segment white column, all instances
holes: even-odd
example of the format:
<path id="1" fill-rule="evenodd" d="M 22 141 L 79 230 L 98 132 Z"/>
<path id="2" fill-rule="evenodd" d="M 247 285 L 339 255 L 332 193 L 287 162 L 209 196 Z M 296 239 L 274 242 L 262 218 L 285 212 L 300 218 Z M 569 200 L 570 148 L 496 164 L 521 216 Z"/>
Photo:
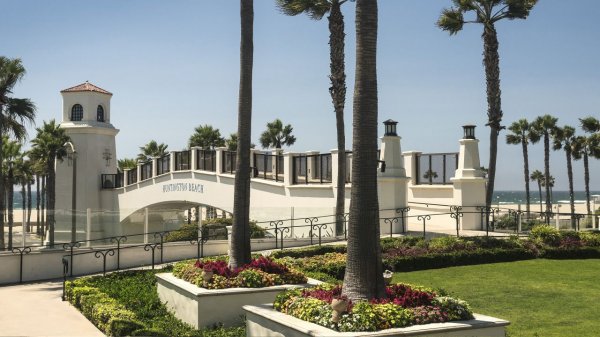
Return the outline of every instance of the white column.
<path id="1" fill-rule="evenodd" d="M 294 153 L 290 152 L 288 152 L 283 154 L 284 160 L 284 173 L 283 177 L 284 185 L 287 186 L 291 186 L 293 183 L 293 159 Z"/>
<path id="2" fill-rule="evenodd" d="M 223 152 L 227 150 L 227 148 L 225 147 L 220 147 L 215 149 L 216 153 L 215 152 L 216 169 L 216 173 L 218 174 L 222 174 L 223 172 Z"/>
<path id="3" fill-rule="evenodd" d="M 158 157 L 153 157 L 151 161 L 152 161 L 152 178 L 157 176 L 158 174 L 158 168 L 157 161 Z"/>
<path id="4" fill-rule="evenodd" d="M 332 168 L 332 185 L 337 195 L 337 189 L 336 191 L 337 184 L 339 179 L 344 179 L 344 177 L 338 177 L 338 159 L 339 153 L 337 149 L 333 149 L 329 152 L 331 152 Z M 337 198 L 336 194 L 333 196 Z M 335 214 L 335 210 L 334 213 L 332 214 Z"/>
<path id="5" fill-rule="evenodd" d="M 169 155 L 170 156 L 169 163 L 169 170 L 170 172 L 174 172 L 175 170 L 175 161 L 176 153 L 175 151 L 171 151 Z"/>
<path id="6" fill-rule="evenodd" d="M 404 158 L 401 151 L 401 137 L 392 135 L 386 135 L 381 138 L 381 150 L 379 160 L 385 161 L 385 171 L 382 172 L 383 163 L 379 165 L 378 174 L 378 194 L 380 214 L 380 218 L 390 218 L 397 217 L 396 209 L 406 207 L 407 205 L 407 186 L 409 178 L 406 175 L 406 171 L 404 167 Z M 402 226 L 402 220 L 393 223 L 392 229 L 393 233 L 400 233 Z M 389 225 L 382 220 L 380 224 L 382 234 L 389 234 L 390 229 Z"/>
<path id="7" fill-rule="evenodd" d="M 481 215 L 476 208 L 476 206 L 485 206 L 486 180 L 483 173 L 480 169 L 479 153 L 478 146 L 479 140 L 475 139 L 459 139 L 460 148 L 458 160 L 458 168 L 455 172 L 455 177 L 451 179 L 454 186 L 454 204 L 457 206 L 462 206 L 464 214 L 461 220 L 462 229 L 479 230 L 482 228 L 482 219 Z"/>
<path id="8" fill-rule="evenodd" d="M 193 170 L 198 170 L 197 163 L 197 158 L 198 154 L 197 149 L 198 151 L 199 147 L 192 147 L 190 150 L 190 164 L 189 166 L 190 170 L 195 171 Z"/>

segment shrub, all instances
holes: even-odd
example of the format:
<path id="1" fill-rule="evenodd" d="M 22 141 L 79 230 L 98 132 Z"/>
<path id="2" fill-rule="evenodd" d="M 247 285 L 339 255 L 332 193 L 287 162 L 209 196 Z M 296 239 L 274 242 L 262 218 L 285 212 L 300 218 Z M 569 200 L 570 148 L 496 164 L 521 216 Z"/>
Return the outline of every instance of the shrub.
<path id="1" fill-rule="evenodd" d="M 476 248 L 473 242 L 464 240 L 451 236 L 444 236 L 431 239 L 428 244 L 430 250 L 435 251 L 443 252 L 447 252 L 461 250 L 471 250 Z"/>
<path id="2" fill-rule="evenodd" d="M 327 253 L 334 253 L 332 252 L 340 253 L 346 253 L 346 245 L 325 245 L 323 246 L 318 246 L 306 248 L 296 249 L 281 250 L 272 252 L 270 256 L 275 259 L 287 257 L 296 258 L 302 258 L 315 256 L 320 255 Z"/>
<path id="3" fill-rule="evenodd" d="M 515 230 L 517 227 L 518 223 L 516 218 L 508 213 L 497 218 L 495 223 L 494 226 L 497 229 L 506 229 Z"/>
<path id="4" fill-rule="evenodd" d="M 585 246 L 596 247 L 600 247 L 600 233 L 596 232 L 580 232 L 580 237 L 582 241 Z"/>
<path id="5" fill-rule="evenodd" d="M 330 305 L 333 298 L 341 298 L 341 286 L 323 284 L 314 288 L 301 290 L 297 289 L 289 290 L 278 295 L 273 303 L 275 309 L 301 319 L 343 332 L 364 331 L 374 331 L 384 329 L 407 326 L 416 322 L 424 323 L 473 318 L 471 310 L 466 302 L 448 297 L 439 297 L 429 288 L 411 286 L 406 284 L 398 284 L 386 287 L 387 299 L 373 299 L 369 302 L 361 301 L 354 303 L 350 302 L 346 313 L 342 313 L 340 320 L 336 323 L 332 321 L 333 310 Z"/>
<path id="6" fill-rule="evenodd" d="M 108 335 L 113 336 L 130 336 L 135 330 L 145 329 L 145 326 L 141 323 L 133 320 L 121 319 L 113 319 L 110 323 L 107 331 Z"/>
<path id="7" fill-rule="evenodd" d="M 542 241 L 545 244 L 552 246 L 558 246 L 560 239 L 560 232 L 554 227 L 549 225 L 543 224 L 545 225 L 537 225 L 531 230 L 530 237 L 535 240 L 537 239 Z"/>
<path id="8" fill-rule="evenodd" d="M 134 336 L 155 337 L 170 337 L 171 335 L 159 330 L 155 329 L 153 329 L 143 328 L 132 332 L 130 336 Z"/>

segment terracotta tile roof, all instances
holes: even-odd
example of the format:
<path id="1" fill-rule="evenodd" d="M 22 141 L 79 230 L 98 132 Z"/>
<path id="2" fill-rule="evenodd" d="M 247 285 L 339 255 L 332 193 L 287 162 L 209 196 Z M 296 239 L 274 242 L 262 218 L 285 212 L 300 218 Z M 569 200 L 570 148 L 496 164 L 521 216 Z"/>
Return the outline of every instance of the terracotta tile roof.
<path id="1" fill-rule="evenodd" d="M 84 92 L 88 91 L 101 93 L 104 94 L 111 95 L 113 94 L 109 92 L 92 84 L 87 81 L 86 82 L 63 90 L 62 89 L 61 93 L 66 92 Z"/>

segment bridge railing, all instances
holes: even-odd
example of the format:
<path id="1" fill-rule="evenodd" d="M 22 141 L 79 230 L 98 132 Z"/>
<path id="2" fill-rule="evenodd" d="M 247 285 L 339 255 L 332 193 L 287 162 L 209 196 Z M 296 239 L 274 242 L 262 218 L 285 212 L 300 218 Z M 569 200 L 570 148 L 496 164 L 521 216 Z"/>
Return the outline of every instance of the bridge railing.
<path id="1" fill-rule="evenodd" d="M 268 180 L 283 181 L 284 169 L 284 159 L 283 155 L 276 155 L 265 153 L 258 153 L 254 152 L 253 155 L 254 168 L 254 172 L 253 176 L 256 178 L 260 178 Z"/>
<path id="2" fill-rule="evenodd" d="M 458 167 L 458 153 L 430 153 L 428 154 L 418 154 L 416 162 L 417 168 L 416 184 L 451 184 L 450 178 L 454 177 L 455 171 Z"/>
<path id="3" fill-rule="evenodd" d="M 293 184 L 315 184 L 332 183 L 332 157 L 331 153 L 326 153 L 324 154 L 317 154 L 297 155 L 291 158 L 293 159 L 292 166 L 293 173 L 292 180 Z"/>
<path id="4" fill-rule="evenodd" d="M 191 168 L 191 152 L 188 150 L 184 151 L 173 152 L 174 156 L 174 170 L 177 171 L 181 171 L 190 170 Z"/>
<path id="5" fill-rule="evenodd" d="M 196 169 L 199 170 L 214 172 L 216 171 L 216 151 L 214 150 L 196 149 Z M 235 170 L 235 164 L 234 167 Z"/>
<path id="6" fill-rule="evenodd" d="M 157 175 L 165 174 L 170 172 L 170 166 L 171 154 L 166 154 L 161 157 L 157 158 L 156 162 L 157 168 Z"/>
<path id="7" fill-rule="evenodd" d="M 128 171 L 126 171 L 127 177 L 127 184 L 129 185 L 137 183 L 138 179 L 137 170 L 137 168 L 135 168 Z"/>
<path id="8" fill-rule="evenodd" d="M 234 174 L 235 172 L 236 160 L 236 151 L 228 151 L 224 150 L 226 151 L 222 151 L 222 172 L 225 173 Z"/>
<path id="9" fill-rule="evenodd" d="M 152 178 L 153 174 L 153 164 L 152 160 L 149 161 L 141 165 L 141 174 L 140 181 L 143 181 Z"/>
<path id="10" fill-rule="evenodd" d="M 104 189 L 110 189 L 123 187 L 124 172 L 120 172 L 116 174 L 102 174 L 101 177 L 101 188 Z"/>

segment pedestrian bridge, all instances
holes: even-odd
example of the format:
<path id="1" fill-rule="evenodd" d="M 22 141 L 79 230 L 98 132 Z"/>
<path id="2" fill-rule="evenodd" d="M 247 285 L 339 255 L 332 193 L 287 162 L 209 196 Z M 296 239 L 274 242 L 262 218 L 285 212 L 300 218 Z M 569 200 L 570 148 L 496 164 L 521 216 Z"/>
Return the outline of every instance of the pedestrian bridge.
<path id="1" fill-rule="evenodd" d="M 118 201 L 119 211 L 119 220 L 122 221 L 138 210 L 149 207 L 154 208 L 187 209 L 199 205 L 212 207 L 229 213 L 233 213 L 233 204 L 235 169 L 235 153 L 222 148 L 211 150 L 193 148 L 186 151 L 172 152 L 119 174 L 104 174 L 101 178 L 104 193 L 115 193 Z M 253 170 L 251 181 L 251 218 L 256 220 L 279 219 L 297 217 L 334 214 L 337 191 L 337 176 L 331 172 L 337 172 L 337 153 L 283 153 L 279 151 L 267 152 L 253 151 L 251 158 L 251 166 Z M 349 204 L 350 184 L 346 184 L 347 205 Z M 352 156 L 349 152 L 347 161 L 350 169 Z"/>

